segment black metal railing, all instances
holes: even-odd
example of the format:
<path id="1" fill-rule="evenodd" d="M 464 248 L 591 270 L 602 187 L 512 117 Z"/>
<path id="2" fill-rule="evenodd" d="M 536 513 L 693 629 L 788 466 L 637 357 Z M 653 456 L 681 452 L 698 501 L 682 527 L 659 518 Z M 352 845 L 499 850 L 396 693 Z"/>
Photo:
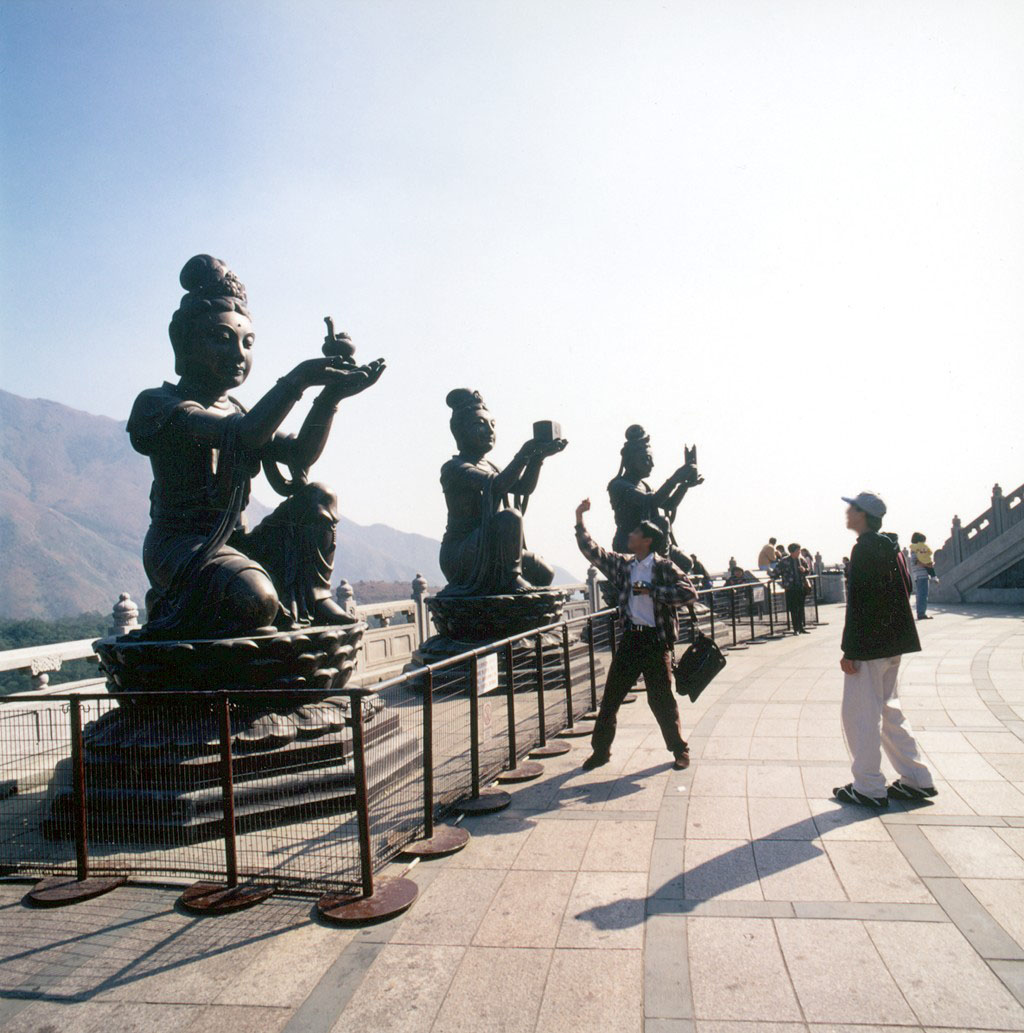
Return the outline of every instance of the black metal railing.
<path id="1" fill-rule="evenodd" d="M 118 875 L 213 878 L 232 886 L 253 879 L 296 891 L 372 893 L 375 874 L 412 842 L 426 837 L 465 798 L 478 798 L 488 784 L 563 731 L 579 730 L 584 713 L 597 709 L 600 687 L 617 644 L 615 611 L 608 609 L 501 640 L 362 689 L 346 689 L 327 699 L 315 691 L 181 692 L 18 696 L 0 704 L 0 874 L 89 876 Z M 789 627 L 783 592 L 768 582 L 703 590 L 696 617 L 682 610 L 680 642 L 686 644 L 697 627 L 727 648 L 779 635 Z M 808 625 L 818 621 L 817 582 L 806 603 Z"/>

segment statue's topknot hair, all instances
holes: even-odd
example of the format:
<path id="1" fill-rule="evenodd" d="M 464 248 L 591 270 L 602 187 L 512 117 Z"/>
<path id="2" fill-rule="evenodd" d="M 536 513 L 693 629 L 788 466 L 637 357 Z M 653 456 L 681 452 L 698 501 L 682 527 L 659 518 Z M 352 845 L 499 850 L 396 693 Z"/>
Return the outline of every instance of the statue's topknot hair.
<path id="1" fill-rule="evenodd" d="M 207 254 L 198 254 L 187 261 L 179 274 L 180 285 L 186 290 L 177 311 L 173 314 L 169 328 L 169 335 L 175 352 L 177 373 L 182 374 L 195 323 L 205 316 L 217 312 L 237 312 L 249 318 L 245 286 L 223 261 Z"/>

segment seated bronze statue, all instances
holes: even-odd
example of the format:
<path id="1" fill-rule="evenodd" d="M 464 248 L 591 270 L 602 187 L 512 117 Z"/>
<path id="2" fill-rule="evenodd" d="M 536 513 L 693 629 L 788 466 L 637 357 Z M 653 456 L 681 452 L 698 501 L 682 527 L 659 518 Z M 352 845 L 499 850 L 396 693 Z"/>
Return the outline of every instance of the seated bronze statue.
<path id="1" fill-rule="evenodd" d="M 141 392 L 136 400 L 127 426 L 133 448 L 150 458 L 152 467 L 151 524 L 144 543 L 143 561 L 152 586 L 146 600 L 149 620 L 142 633 L 147 638 L 224 638 L 265 629 L 286 629 L 312 624 L 342 624 L 352 620 L 331 597 L 330 583 L 335 547 L 336 499 L 330 488 L 306 480 L 307 472 L 323 451 L 339 401 L 372 386 L 384 371 L 383 359 L 356 367 L 349 340 L 343 334 L 323 347 L 328 356 L 301 361 L 249 410 L 228 393 L 245 382 L 253 363 L 254 332 L 243 285 L 224 263 L 207 255 L 196 255 L 184 266 L 179 279 L 186 292 L 168 327 L 179 381 Z M 255 529 L 248 531 L 242 514 L 249 500 L 251 479 L 263 463 L 274 488 L 289 497 Z M 278 428 L 308 388 L 320 388 L 297 435 L 283 434 Z M 291 482 L 279 473 L 277 462 L 290 468 Z"/>
<path id="2" fill-rule="evenodd" d="M 543 460 L 563 450 L 568 442 L 558 437 L 548 440 L 527 440 L 503 470 L 485 458 L 495 445 L 495 423 L 478 392 L 458 388 L 447 395 L 446 402 L 451 409 L 450 426 L 459 452 L 441 467 L 441 481 L 448 509 L 448 520 L 440 552 L 440 567 L 448 582 L 443 594 L 472 596 L 516 594 L 551 585 L 554 569 L 526 547 L 523 532 L 523 514 L 537 485 Z"/>
<path id="3" fill-rule="evenodd" d="M 688 489 L 704 482 L 696 467 L 696 449 L 685 450 L 685 462 L 654 492 L 645 479 L 654 470 L 649 436 L 641 425 L 631 425 L 626 431 L 619 471 L 607 487 L 616 525 L 612 548 L 618 552 L 628 552 L 627 537 L 644 520 L 651 520 L 666 533 L 669 557 L 685 573 L 693 567 L 692 561 L 676 543 L 672 527 L 679 506 Z"/>

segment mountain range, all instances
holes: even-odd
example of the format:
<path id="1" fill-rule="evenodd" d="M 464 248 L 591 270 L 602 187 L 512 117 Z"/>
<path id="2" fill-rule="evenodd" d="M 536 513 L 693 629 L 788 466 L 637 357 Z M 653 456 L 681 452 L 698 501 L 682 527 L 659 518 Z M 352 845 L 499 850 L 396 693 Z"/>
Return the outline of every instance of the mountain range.
<path id="1" fill-rule="evenodd" d="M 141 606 L 148 583 L 141 562 L 142 542 L 149 524 L 150 463 L 132 450 L 122 422 L 42 399 L 28 399 L 0 390 L 0 618 L 52 618 L 90 611 L 108 612 L 120 593 L 127 591 Z M 423 535 L 404 532 L 383 524 L 359 525 L 342 516 L 337 527 L 335 579 L 408 582 L 421 573 L 434 591 L 445 582 L 438 565 L 439 541 Z M 257 500 L 251 501 L 246 517 L 252 526 L 270 510 Z M 556 584 L 575 581 L 567 571 L 556 569 Z"/>

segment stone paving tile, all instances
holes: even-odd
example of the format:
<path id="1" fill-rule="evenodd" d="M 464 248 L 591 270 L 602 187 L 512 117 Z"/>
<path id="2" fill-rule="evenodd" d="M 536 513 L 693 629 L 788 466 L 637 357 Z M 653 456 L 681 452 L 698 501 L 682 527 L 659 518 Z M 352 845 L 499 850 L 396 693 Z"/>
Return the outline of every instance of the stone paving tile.
<path id="1" fill-rule="evenodd" d="M 1024 880 L 994 879 L 965 879 L 964 884 L 992 916 L 1018 944 L 1024 947 Z"/>
<path id="2" fill-rule="evenodd" d="M 687 900 L 764 900 L 751 843 L 745 840 L 691 840 L 685 843 L 683 889 Z"/>
<path id="3" fill-rule="evenodd" d="M 641 780 L 629 777 L 618 779 L 613 783 L 607 799 L 600 807 L 604 810 L 627 809 L 633 811 L 658 811 L 666 790 L 667 776 L 651 776 Z"/>
<path id="4" fill-rule="evenodd" d="M 845 741 L 838 737 L 800 737 L 798 741 L 798 757 L 803 761 L 812 761 L 829 762 L 839 760 L 849 756 Z"/>
<path id="5" fill-rule="evenodd" d="M 772 921 L 767 919 L 689 918 L 686 923 L 689 947 L 690 976 L 696 1018 L 701 1019 L 796 1020 L 802 1018 L 781 954 Z"/>
<path id="6" fill-rule="evenodd" d="M 474 946 L 515 947 L 554 947 L 575 877 L 572 872 L 514 871 L 507 874 L 472 941 Z"/>
<path id="7" fill-rule="evenodd" d="M 777 920 L 776 926 L 787 966 L 806 1019 L 813 1023 L 848 1022 L 863 1024 L 915 1024 L 916 1018 L 884 964 L 862 923 L 849 921 L 819 920 Z"/>
<path id="8" fill-rule="evenodd" d="M 511 818 L 496 815 L 466 818 L 463 825 L 470 833 L 472 838 L 463 850 L 445 859 L 445 867 L 493 869 L 507 869 L 511 867 L 523 845 L 537 823 L 533 819 Z"/>
<path id="9" fill-rule="evenodd" d="M 503 870 L 453 869 L 440 869 L 429 885 L 421 894 L 392 937 L 392 942 L 418 944 L 468 945 L 506 876 Z"/>
<path id="10" fill-rule="evenodd" d="M 954 872 L 962 878 L 1024 878 L 1024 859 L 999 837 L 996 831 L 990 828 L 921 826 L 921 831 Z"/>
<path id="11" fill-rule="evenodd" d="M 742 798 L 747 792 L 747 765 L 720 764 L 720 765 L 698 767 L 694 772 L 693 780 L 690 792 L 691 796 L 726 797 Z"/>
<path id="12" fill-rule="evenodd" d="M 644 960 L 644 999 L 645 1033 L 650 1033 L 650 1021 L 655 1018 L 692 1023 L 693 1012 L 692 995 L 689 976 L 687 930 L 686 921 L 663 915 L 648 915 L 645 921 Z"/>
<path id="13" fill-rule="evenodd" d="M 597 871 L 581 871 L 577 876 L 565 910 L 565 915 L 557 938 L 557 948 L 641 948 L 643 944 L 643 927 L 647 880 L 647 872 Z"/>
<path id="14" fill-rule="evenodd" d="M 735 717 L 725 716 L 715 724 L 715 735 L 746 738 L 753 735 L 758 725 L 758 719 L 751 717 Z"/>
<path id="15" fill-rule="evenodd" d="M 844 755 L 834 758 L 833 763 L 823 764 L 808 763 L 801 765 L 801 771 L 804 782 L 806 796 L 810 799 L 818 799 L 830 797 L 833 788 L 850 782 L 852 777 L 849 764 Z"/>
<path id="16" fill-rule="evenodd" d="M 746 787 L 745 792 L 748 797 L 761 798 L 793 798 L 804 799 L 805 795 L 800 767 L 757 765 L 752 764 L 746 770 Z"/>
<path id="17" fill-rule="evenodd" d="M 538 822 L 521 848 L 512 866 L 516 870 L 553 870 L 576 871 L 579 867 L 596 824 L 594 821 L 572 821 L 549 820 Z"/>
<path id="18" fill-rule="evenodd" d="M 825 848 L 850 900 L 870 902 L 931 903 L 932 896 L 895 845 L 890 842 L 864 842 L 834 841 L 825 844 Z"/>
<path id="19" fill-rule="evenodd" d="M 640 950 L 556 950 L 553 955 L 535 1033 L 564 1033 L 568 1030 L 579 1030 L 588 1033 L 643 1033 L 642 954 Z"/>
<path id="20" fill-rule="evenodd" d="M 778 707 L 772 706 L 765 711 L 757 722 L 754 733 L 756 737 L 783 738 L 796 737 L 797 735 L 799 721 L 797 717 L 785 717 L 777 714 Z"/>
<path id="21" fill-rule="evenodd" d="M 716 736 L 706 743 L 703 752 L 703 758 L 743 760 L 750 758 L 751 737 L 720 737 Z"/>
<path id="22" fill-rule="evenodd" d="M 467 950 L 450 986 L 433 1026 L 432 1033 L 531 1033 L 536 1022 L 553 951 L 546 949 L 472 947 Z"/>
<path id="23" fill-rule="evenodd" d="M 45 1001 L 31 1001 L 14 1016 L 7 1018 L 2 1027 L 5 1033 L 95 1033 L 117 1029 L 112 1024 L 113 1017 L 124 1007 L 114 1002 L 95 1003 L 91 1002 L 57 1003 Z M 182 1024 L 190 1020 L 189 1015 L 183 1011 L 178 1013 Z"/>
<path id="24" fill-rule="evenodd" d="M 215 1000 L 214 1005 L 250 1005 L 256 1002 L 263 1006 L 295 1008 L 300 1005 L 335 959 L 355 936 L 355 931 L 309 921 L 306 925 L 279 933 L 265 943 L 263 949 L 251 963 L 238 971 Z"/>
<path id="25" fill-rule="evenodd" d="M 928 757 L 930 765 L 936 773 L 946 780 L 958 783 L 966 781 L 999 781 L 999 774 L 985 759 L 976 753 L 941 753 L 929 750 Z"/>
<path id="26" fill-rule="evenodd" d="M 818 832 L 807 801 L 802 798 L 787 798 L 759 799 L 755 798 L 747 800 L 751 837 L 756 840 L 810 840 L 818 838 Z"/>
<path id="27" fill-rule="evenodd" d="M 371 965 L 365 977 L 333 1026 L 330 1033 L 349 1033 L 353 1030 L 384 1031 L 391 1033 L 429 1033 L 466 949 L 462 947 L 386 944 Z"/>
<path id="28" fill-rule="evenodd" d="M 999 828 L 995 829 L 996 834 L 1020 856 L 1024 859 L 1024 828 Z"/>
<path id="29" fill-rule="evenodd" d="M 601 821 L 595 828 L 589 841 L 580 866 L 583 870 L 602 871 L 623 871 L 648 872 L 656 827 L 652 821 Z"/>
<path id="30" fill-rule="evenodd" d="M 947 708 L 947 713 L 955 726 L 959 726 L 971 728 L 991 728 L 997 730 L 1002 730 L 1001 722 L 985 706 L 975 709 L 959 709 L 951 706 Z"/>
<path id="31" fill-rule="evenodd" d="M 696 1025 L 696 1033 L 806 1033 L 808 1027 L 802 1023 L 791 1023 L 732 1021 L 719 1021 L 697 1020 Z"/>
<path id="32" fill-rule="evenodd" d="M 809 803 L 815 825 L 822 839 L 830 841 L 866 841 L 889 842 L 891 837 L 879 816 L 859 807 L 848 806 L 831 799 L 811 799 Z"/>
<path id="33" fill-rule="evenodd" d="M 956 928 L 950 925 L 891 922 L 866 922 L 865 926 L 889 970 L 923 1024 L 1018 1030 L 1024 1029 L 1024 1008 L 1015 1000 Z"/>
<path id="34" fill-rule="evenodd" d="M 292 1009 L 284 1007 L 271 1007 L 252 1005 L 237 1005 L 225 1006 L 214 1004 L 203 1009 L 195 1020 L 184 1028 L 183 1033 L 224 1033 L 227 1029 L 232 1033 L 277 1033 L 285 1027 L 293 1013 Z"/>
<path id="35" fill-rule="evenodd" d="M 1024 742 L 1010 732 L 974 732 L 966 734 L 966 738 L 974 748 L 987 756 L 1007 754 L 1014 755 L 1024 755 Z"/>
<path id="36" fill-rule="evenodd" d="M 846 895 L 834 872 L 828 856 L 819 842 L 803 841 L 780 841 L 776 842 L 754 842 L 753 846 L 763 894 L 766 900 L 804 901 L 809 900 L 847 900 Z"/>
<path id="37" fill-rule="evenodd" d="M 755 736 L 750 741 L 749 758 L 753 760 L 798 760 L 798 742 L 795 737 L 785 738 L 778 738 Z"/>
<path id="38" fill-rule="evenodd" d="M 746 801 L 744 797 L 734 798 L 695 798 L 690 800 L 687 818 L 686 835 L 687 839 L 749 839 L 750 835 Z"/>
<path id="39" fill-rule="evenodd" d="M 1005 779 L 1018 783 L 1024 781 L 1024 755 L 998 754 L 989 754 L 986 759 L 999 773 Z"/>
<path id="40" fill-rule="evenodd" d="M 680 899 L 684 897 L 683 862 L 683 840 L 665 839 L 656 839 L 652 850 L 651 861 L 648 877 L 648 896 L 670 899 Z"/>

